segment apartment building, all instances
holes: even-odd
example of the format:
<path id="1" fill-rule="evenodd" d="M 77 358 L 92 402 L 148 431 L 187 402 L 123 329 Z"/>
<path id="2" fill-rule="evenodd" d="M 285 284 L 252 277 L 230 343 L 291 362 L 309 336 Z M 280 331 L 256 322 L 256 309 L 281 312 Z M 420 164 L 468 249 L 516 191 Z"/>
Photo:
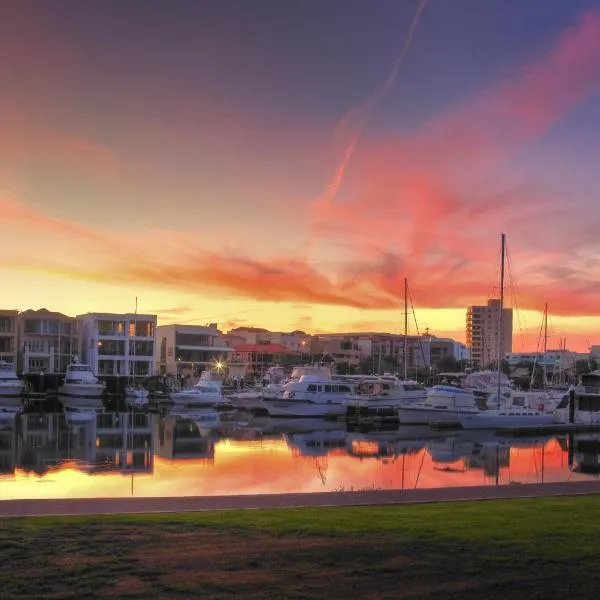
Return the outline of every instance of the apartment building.
<path id="1" fill-rule="evenodd" d="M 503 358 L 512 351 L 513 312 L 511 308 L 503 308 L 502 319 L 502 328 L 500 332 L 500 299 L 489 299 L 486 306 L 471 306 L 467 308 L 466 327 L 466 338 L 472 366 L 476 368 L 484 368 L 490 364 L 497 362 L 499 354 Z"/>
<path id="2" fill-rule="evenodd" d="M 311 341 L 311 336 L 302 331 L 298 330 L 290 332 L 272 332 L 263 328 L 249 327 L 240 327 L 232 329 L 228 332 L 228 336 L 236 336 L 244 339 L 244 343 L 249 345 L 266 344 L 274 344 L 282 346 L 289 352 L 308 352 Z"/>
<path id="3" fill-rule="evenodd" d="M 18 314 L 18 345 L 20 369 L 24 374 L 45 372 L 49 374 L 64 373 L 73 355 L 77 354 L 78 348 L 78 342 L 77 323 L 75 319 L 58 312 L 53 312 L 44 308 L 37 310 L 27 310 Z"/>
<path id="4" fill-rule="evenodd" d="M 98 376 L 133 376 L 146 377 L 155 375 L 157 315 L 138 314 L 88 313 L 77 317 L 79 336 L 79 348 L 81 361 L 89 365 Z"/>
<path id="5" fill-rule="evenodd" d="M 18 310 L 0 310 L 0 361 L 4 361 L 16 365 L 18 352 L 17 338 L 18 328 Z"/>
<path id="6" fill-rule="evenodd" d="M 466 345 L 449 338 L 440 338 L 433 336 L 429 337 L 430 345 L 430 360 L 432 365 L 434 365 L 439 361 L 446 357 L 451 357 L 458 361 L 469 361 L 469 351 Z"/>
<path id="7" fill-rule="evenodd" d="M 214 322 L 206 326 L 172 324 L 157 327 L 158 353 L 158 372 L 162 375 L 187 375 L 198 376 L 205 368 L 213 368 L 218 364 L 226 364 L 232 357 L 235 351 L 230 339 L 225 338 Z"/>

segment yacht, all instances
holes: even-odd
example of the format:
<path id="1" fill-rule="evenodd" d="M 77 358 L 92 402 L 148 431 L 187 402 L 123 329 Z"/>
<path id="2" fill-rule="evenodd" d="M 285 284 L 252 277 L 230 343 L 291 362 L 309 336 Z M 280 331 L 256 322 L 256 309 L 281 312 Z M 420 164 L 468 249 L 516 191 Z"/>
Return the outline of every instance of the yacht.
<path id="1" fill-rule="evenodd" d="M 421 384 L 415 381 L 403 381 L 395 376 L 384 375 L 380 377 L 366 377 L 356 385 L 355 393 L 348 395 L 346 399 L 349 405 L 371 407 L 383 406 L 390 407 L 397 407 L 425 400 L 427 393 L 426 388 Z"/>
<path id="2" fill-rule="evenodd" d="M 97 414 L 104 411 L 104 405 L 100 399 L 92 398 L 79 398 L 75 399 L 67 396 L 63 396 L 58 398 L 63 407 L 65 419 L 69 424 L 83 424 L 95 421 Z"/>
<path id="3" fill-rule="evenodd" d="M 434 386 L 427 391 L 425 399 L 402 406 L 398 408 L 398 415 L 401 425 L 416 424 L 428 424 L 432 422 L 456 422 L 458 413 L 477 414 L 481 408 L 486 409 L 485 402 L 477 398 L 472 389 L 465 389 L 457 386 L 440 384 Z"/>
<path id="4" fill-rule="evenodd" d="M 554 413 L 561 423 L 568 423 L 570 420 L 570 411 L 573 410 L 573 423 L 580 425 L 595 425 L 600 424 L 600 370 L 596 370 L 588 374 L 582 375 L 580 384 L 573 387 L 574 406 L 570 407 L 571 399 L 571 393 L 565 393 L 558 404 Z"/>
<path id="5" fill-rule="evenodd" d="M 0 397 L 17 397 L 21 395 L 25 384 L 17 377 L 15 365 L 12 364 L 5 361 L 0 360 Z"/>
<path id="6" fill-rule="evenodd" d="M 346 396 L 354 392 L 355 385 L 349 382 L 337 381 L 322 375 L 302 375 L 298 381 L 291 381 L 286 384 L 282 397 L 278 399 L 263 398 L 263 403 L 270 416 L 275 417 L 335 417 L 345 415 L 346 411 Z"/>
<path id="7" fill-rule="evenodd" d="M 318 366 L 298 366 L 293 369 L 289 378 L 284 379 L 283 367 L 270 367 L 265 374 L 261 385 L 249 390 L 230 395 L 229 398 L 236 407 L 246 410 L 254 410 L 258 409 L 267 410 L 264 401 L 274 400 L 278 400 L 282 399 L 286 384 L 293 382 L 298 382 L 302 376 L 309 375 L 318 376 L 328 380 L 332 379 L 330 367 Z"/>
<path id="8" fill-rule="evenodd" d="M 125 391 L 125 395 L 129 403 L 138 406 L 147 405 L 149 396 L 149 391 L 140 384 L 133 384 L 126 386 Z"/>
<path id="9" fill-rule="evenodd" d="M 76 357 L 72 363 L 68 365 L 63 382 L 58 388 L 59 395 L 93 398 L 91 397 L 100 397 L 104 392 L 105 388 L 104 383 L 98 380 L 94 374 L 90 366 L 79 362 Z"/>
<path id="10" fill-rule="evenodd" d="M 171 400 L 176 404 L 191 406 L 200 406 L 215 407 L 224 403 L 225 399 L 222 393 L 222 385 L 217 381 L 208 380 L 201 377 L 196 384 L 189 388 L 170 394 Z"/>

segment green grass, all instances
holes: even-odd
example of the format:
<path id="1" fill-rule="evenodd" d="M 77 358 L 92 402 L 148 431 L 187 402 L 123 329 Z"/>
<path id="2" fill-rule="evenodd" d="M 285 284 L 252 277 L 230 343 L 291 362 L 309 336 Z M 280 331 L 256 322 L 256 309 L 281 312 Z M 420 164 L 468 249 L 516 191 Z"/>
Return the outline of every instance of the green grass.
<path id="1" fill-rule="evenodd" d="M 600 592 L 600 543 L 600 496 L 552 498 L 375 507 L 239 511 L 129 516 L 9 519 L 0 521 L 0 594 L 2 598 L 188 598 L 466 598 L 547 598 L 552 597 L 595 598 Z"/>

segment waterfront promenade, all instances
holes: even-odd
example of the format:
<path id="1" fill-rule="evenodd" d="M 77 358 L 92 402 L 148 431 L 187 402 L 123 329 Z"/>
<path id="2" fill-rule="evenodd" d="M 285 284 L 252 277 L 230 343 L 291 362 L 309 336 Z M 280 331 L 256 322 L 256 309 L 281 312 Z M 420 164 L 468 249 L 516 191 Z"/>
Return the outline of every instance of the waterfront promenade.
<path id="1" fill-rule="evenodd" d="M 600 493 L 600 481 L 584 481 L 535 484 L 512 484 L 500 486 L 485 486 L 400 490 L 378 490 L 258 495 L 209 496 L 197 497 L 64 499 L 6 500 L 0 502 L 0 517 L 133 514 L 156 513 L 178 513 L 203 511 L 319 507 L 367 506 L 486 500 L 520 498 L 587 495 Z"/>

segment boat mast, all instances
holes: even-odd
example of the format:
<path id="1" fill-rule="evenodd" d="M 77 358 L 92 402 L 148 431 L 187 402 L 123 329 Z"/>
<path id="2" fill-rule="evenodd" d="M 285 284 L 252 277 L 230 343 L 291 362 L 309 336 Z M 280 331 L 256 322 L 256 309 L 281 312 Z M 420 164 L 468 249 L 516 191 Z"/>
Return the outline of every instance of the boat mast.
<path id="1" fill-rule="evenodd" d="M 408 288 L 407 277 L 404 280 L 404 340 L 404 381 L 408 381 L 408 366 L 407 362 L 408 348 L 408 343 L 407 339 L 408 331 Z"/>
<path id="2" fill-rule="evenodd" d="M 497 403 L 499 407 L 500 401 L 501 379 L 501 352 L 503 345 L 503 337 L 502 333 L 503 323 L 504 297 L 505 258 L 505 234 L 501 233 L 501 268 L 500 291 L 500 306 L 498 324 L 498 332 L 497 349 L 498 353 L 497 360 Z"/>
<path id="3" fill-rule="evenodd" d="M 543 389 L 545 390 L 547 387 L 547 350 L 548 328 L 548 305 L 546 302 L 544 313 L 544 354 L 543 377 Z"/>
<path id="4" fill-rule="evenodd" d="M 134 330 L 133 351 L 133 355 L 134 359 L 132 363 L 133 368 L 132 383 L 135 386 L 136 364 L 135 358 L 136 354 L 136 343 L 135 339 L 137 331 L 137 318 L 136 320 L 138 309 L 138 298 L 136 295 L 135 300 L 135 307 Z"/>

